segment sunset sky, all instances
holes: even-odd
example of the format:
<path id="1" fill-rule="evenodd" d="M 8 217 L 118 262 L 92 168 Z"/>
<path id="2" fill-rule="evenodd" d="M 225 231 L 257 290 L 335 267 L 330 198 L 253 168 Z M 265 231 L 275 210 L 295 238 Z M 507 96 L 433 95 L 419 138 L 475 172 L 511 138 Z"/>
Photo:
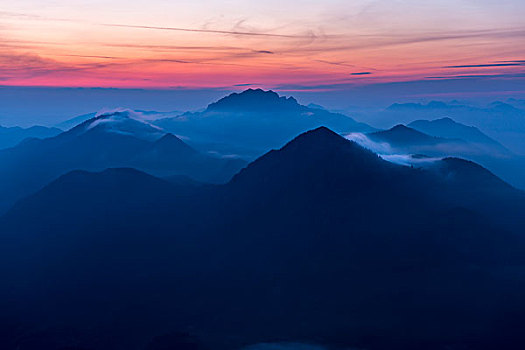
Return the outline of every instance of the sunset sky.
<path id="1" fill-rule="evenodd" d="M 285 90 L 328 90 L 349 85 L 418 80 L 465 79 L 475 77 L 522 80 L 525 74 L 525 0 L 435 0 L 427 1 L 405 0 L 372 1 L 358 0 L 268 0 L 262 1 L 220 0 L 113 0 L 17 0 L 0 4 L 0 85 L 157 88 L 237 88 L 252 86 Z"/>

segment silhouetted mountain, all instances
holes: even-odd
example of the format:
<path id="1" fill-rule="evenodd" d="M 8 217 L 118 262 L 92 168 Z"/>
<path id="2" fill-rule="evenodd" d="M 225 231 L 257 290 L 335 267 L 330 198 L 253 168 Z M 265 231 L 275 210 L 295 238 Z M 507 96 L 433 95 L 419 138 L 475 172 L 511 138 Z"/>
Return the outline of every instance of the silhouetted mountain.
<path id="1" fill-rule="evenodd" d="M 394 120 L 399 123 L 408 123 L 416 119 L 424 119 L 429 120 L 447 117 L 464 124 L 477 126 L 481 131 L 510 149 L 515 153 L 523 155 L 525 148 L 524 138 L 525 130 L 525 110 L 516 107 L 508 103 L 498 102 L 492 103 L 485 107 L 476 107 L 463 104 L 449 104 L 434 101 L 427 104 L 411 103 L 393 104 L 375 118 Z"/>
<path id="2" fill-rule="evenodd" d="M 197 153 L 194 149 L 189 146 L 177 137 L 170 133 L 167 133 L 159 139 L 153 144 L 153 148 L 154 148 L 156 152 L 161 153 L 163 152 L 171 154 L 174 150 L 178 154 L 182 154 L 191 155 Z"/>
<path id="3" fill-rule="evenodd" d="M 470 142 L 482 145 L 485 145 L 494 149 L 494 151 L 500 152 L 508 154 L 508 150 L 498 142 L 484 134 L 477 127 L 469 126 L 456 122 L 450 118 L 446 117 L 445 118 L 437 119 L 431 121 L 425 120 L 417 120 L 407 125 L 409 127 L 435 137 L 454 139 L 461 139 Z"/>
<path id="4" fill-rule="evenodd" d="M 520 349 L 525 343 L 521 320 L 525 312 L 523 272 L 525 196 L 476 164 L 458 159 L 444 159 L 421 169 L 395 165 L 324 127 L 300 135 L 280 149 L 269 152 L 250 164 L 227 184 L 201 187 L 176 186 L 129 169 L 90 174 L 76 172 L 62 177 L 32 197 L 18 203 L 0 222 L 1 276 L 0 301 L 4 317 L 26 324 L 38 324 L 40 329 L 55 329 L 66 325 L 82 334 L 69 341 L 78 346 L 96 349 L 125 349 L 180 344 L 217 349 L 238 349 L 251 344 L 280 341 L 314 343 L 345 348 L 388 349 L 489 349 L 493 348 Z"/>
<path id="5" fill-rule="evenodd" d="M 43 220 L 51 221 L 58 216 L 71 221 L 82 220 L 92 220 L 96 218 L 110 221 L 115 219 L 114 215 L 118 212 L 124 215 L 131 215 L 134 206 L 145 208 L 159 202 L 162 197 L 171 194 L 172 187 L 168 182 L 136 170 L 128 168 L 113 168 L 97 173 L 76 170 L 61 176 L 34 195 L 21 201 L 18 205 L 24 207 L 23 211 L 32 211 L 36 220 Z M 15 206 L 14 211 L 18 211 Z"/>
<path id="6" fill-rule="evenodd" d="M 84 122 L 73 128 L 67 132 L 70 135 L 78 136 L 84 133 L 94 131 L 132 136 L 141 139 L 151 141 L 158 139 L 166 133 L 162 129 L 141 118 L 140 115 L 133 111 L 117 111 L 99 115 Z"/>
<path id="7" fill-rule="evenodd" d="M 200 148 L 225 154 L 237 154 L 251 158 L 261 155 L 269 149 L 280 147 L 287 141 L 299 133 L 321 126 L 326 126 L 338 132 L 369 132 L 375 129 L 363 123 L 357 122 L 351 118 L 341 114 L 329 112 L 323 109 L 311 108 L 301 105 L 292 97 L 280 97 L 276 92 L 250 89 L 240 93 L 234 93 L 212 104 L 202 113 L 186 113 L 177 117 L 158 120 L 154 123 L 175 134 L 184 136 Z"/>
<path id="8" fill-rule="evenodd" d="M 281 97 L 276 93 L 272 91 L 264 91 L 261 89 L 249 89 L 239 93 L 233 93 L 223 98 L 216 102 L 212 103 L 208 106 L 207 111 L 230 112 L 276 112 L 300 111 L 306 109 L 304 106 L 299 105 L 295 98 L 291 97 Z"/>
<path id="9" fill-rule="evenodd" d="M 0 213 L 8 208 L 15 200 L 30 194 L 64 173 L 77 169 L 96 171 L 111 167 L 133 167 L 159 176 L 184 175 L 206 182 L 226 182 L 240 169 L 244 166 L 245 162 L 239 159 L 221 159 L 198 153 L 174 135 L 168 135 L 161 129 L 128 112 L 116 112 L 95 117 L 55 137 L 42 140 L 31 140 L 13 148 L 0 151 L 0 166 L 6 170 L 0 173 Z"/>
<path id="10" fill-rule="evenodd" d="M 129 165 L 149 172 L 158 176 L 181 175 L 185 175 L 196 180 L 204 182 L 213 182 L 224 183 L 231 179 L 232 176 L 247 164 L 244 160 L 237 158 L 216 158 L 198 152 L 189 146 L 177 137 L 172 134 L 168 133 L 145 149 L 129 161 Z"/>
<path id="11" fill-rule="evenodd" d="M 291 191 L 295 185 L 301 183 L 302 173 L 307 174 L 305 182 L 334 184 L 343 193 L 346 186 L 355 195 L 359 195 L 360 191 L 378 191 L 383 205 L 388 205 L 388 194 L 392 195 L 392 205 L 400 201 L 398 196 L 407 196 L 409 192 L 411 199 L 419 193 L 422 198 L 441 197 L 440 201 L 453 202 L 457 200 L 463 204 L 463 194 L 471 191 L 486 196 L 495 196 L 499 192 L 504 198 L 510 191 L 520 197 L 523 193 L 513 188 L 484 168 L 473 162 L 449 157 L 439 161 L 431 162 L 416 170 L 385 161 L 372 152 L 364 149 L 358 145 L 343 138 L 326 128 L 322 127 L 301 135 L 280 150 L 270 152 L 252 163 L 232 179 L 232 184 L 245 182 L 244 178 L 253 171 L 257 172 L 250 179 L 248 188 L 262 188 L 261 193 L 256 196 L 250 195 L 259 200 L 271 191 L 264 190 L 265 185 L 278 188 L 277 184 L 283 182 L 287 184 L 286 192 Z M 406 132 L 410 135 L 421 136 L 419 132 L 414 133 L 407 127 L 393 128 L 402 134 Z M 348 183 L 368 183 L 357 188 L 337 183 L 336 178 Z M 491 200 L 500 203 L 499 207 L 509 208 L 510 204 L 501 198 Z M 430 186 L 442 187 L 436 192 L 426 190 Z M 478 203 L 470 203 L 479 211 L 484 211 Z M 275 171 L 272 162 L 279 162 L 279 171 Z M 288 169 L 292 169 L 286 180 L 282 179 Z M 318 164 L 319 171 L 313 171 L 312 164 Z M 464 193 L 458 197 L 455 192 L 460 190 Z M 260 165 L 265 164 L 266 170 L 259 169 Z M 515 209 L 507 209 L 514 214 L 516 219 Z M 469 200 L 473 195 L 464 195 Z M 250 193 L 246 189 L 240 193 Z M 316 175 L 323 176 L 316 180 Z M 424 139 L 429 137 L 423 134 Z M 472 179 L 469 184 L 467 179 Z M 327 159 L 331 160 L 327 165 Z"/>
<path id="12" fill-rule="evenodd" d="M 179 115 L 183 112 L 176 111 L 164 112 L 151 111 L 137 110 L 121 109 L 117 109 L 117 110 L 105 112 L 106 113 L 89 113 L 77 116 L 59 123 L 55 126 L 63 130 L 68 130 L 80 124 L 101 114 L 111 114 L 119 111 L 125 113 L 132 113 L 138 116 L 143 120 L 152 121 L 157 119 L 171 117 Z"/>
<path id="13" fill-rule="evenodd" d="M 25 139 L 30 138 L 37 138 L 41 139 L 55 136 L 62 132 L 62 130 L 55 128 L 49 128 L 41 126 L 34 126 L 29 128 L 11 127 L 4 127 L 0 126 L 0 149 L 11 147 L 16 145 Z"/>
<path id="14" fill-rule="evenodd" d="M 486 169 L 479 165 L 473 162 L 457 158 L 444 158 L 443 160 L 434 164 L 434 168 L 438 169 L 442 172 L 443 178 L 450 182 L 453 181 L 458 186 L 469 188 L 470 187 L 476 187 L 476 190 L 481 191 L 485 189 L 504 190 L 504 189 L 511 190 L 511 186 L 506 183 Z"/>
<path id="15" fill-rule="evenodd" d="M 515 186 L 524 189 L 525 185 L 525 158 L 514 154 L 496 141 L 481 133 L 478 129 L 465 126 L 455 122 L 449 118 L 443 118 L 433 121 L 417 121 L 412 124 L 422 130 L 418 130 L 402 125 L 398 125 L 388 130 L 367 134 L 368 138 L 375 142 L 388 144 L 391 148 L 388 152 L 396 154 L 420 154 L 432 157 L 459 157 L 475 161 L 486 167 Z M 432 136 L 423 132 L 430 129 Z M 448 138 L 443 136 L 457 137 L 457 138 Z M 465 139 L 458 137 L 465 136 Z"/>
<path id="16" fill-rule="evenodd" d="M 401 124 L 399 124 L 388 130 L 384 131 L 380 131 L 368 134 L 371 139 L 377 142 L 388 142 L 391 146 L 400 148 L 407 147 L 416 146 L 435 145 L 439 143 L 445 143 L 449 141 L 439 137 L 434 137 L 421 132 Z"/>

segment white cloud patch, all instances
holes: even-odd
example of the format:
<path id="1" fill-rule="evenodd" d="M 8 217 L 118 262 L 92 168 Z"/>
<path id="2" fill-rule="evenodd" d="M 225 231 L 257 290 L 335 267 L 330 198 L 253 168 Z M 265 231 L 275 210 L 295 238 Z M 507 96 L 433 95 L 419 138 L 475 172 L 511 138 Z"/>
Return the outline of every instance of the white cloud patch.
<path id="1" fill-rule="evenodd" d="M 384 142 L 376 142 L 372 140 L 366 135 L 362 133 L 350 133 L 345 136 L 346 139 L 350 140 L 355 142 L 364 148 L 371 150 L 373 152 L 380 154 L 389 154 L 393 153 L 392 147 L 388 143 Z"/>
<path id="2" fill-rule="evenodd" d="M 409 166 L 412 165 L 422 165 L 430 163 L 441 160 L 443 158 L 431 157 L 425 157 L 417 156 L 406 154 L 394 154 L 390 155 L 380 154 L 379 156 L 383 159 L 392 163 Z"/>
<path id="3" fill-rule="evenodd" d="M 108 121 L 120 121 L 128 118 L 148 125 L 152 127 L 157 129 L 162 130 L 161 128 L 157 126 L 150 123 L 149 120 L 154 120 L 151 116 L 144 113 L 126 108 L 120 108 L 107 109 L 103 109 L 98 112 L 95 117 L 107 116 L 107 118 L 99 119 L 103 122 Z"/>
<path id="4" fill-rule="evenodd" d="M 400 153 L 392 147 L 389 143 L 383 142 L 376 142 L 370 139 L 366 134 L 360 133 L 351 133 L 345 136 L 346 139 L 356 142 L 360 146 L 378 154 L 381 158 L 392 163 L 408 166 L 415 165 L 422 165 L 434 162 L 443 159 L 439 157 L 428 157 L 420 155 L 406 154 Z"/>
<path id="5" fill-rule="evenodd" d="M 99 111 L 94 119 L 90 124 L 86 126 L 86 131 L 102 125 L 107 132 L 129 135 L 148 140 L 154 140 L 162 136 L 166 132 L 161 128 L 152 124 L 145 118 L 143 113 L 123 108 L 116 108 L 118 109 L 104 110 Z"/>

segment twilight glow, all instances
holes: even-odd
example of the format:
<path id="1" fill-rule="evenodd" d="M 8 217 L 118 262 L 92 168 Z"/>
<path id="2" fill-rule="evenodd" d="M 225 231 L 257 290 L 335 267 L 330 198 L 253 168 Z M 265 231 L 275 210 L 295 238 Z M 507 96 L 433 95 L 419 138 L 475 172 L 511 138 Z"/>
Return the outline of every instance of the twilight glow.
<path id="1" fill-rule="evenodd" d="M 289 90 L 328 90 L 338 86 L 414 80 L 458 79 L 481 76 L 501 79 L 525 79 L 525 2 L 521 0 L 439 0 L 423 1 L 307 0 L 225 1 L 213 0 L 191 1 L 139 0 L 91 1 L 69 0 L 21 0 L 0 5 L 0 81 L 1 85 L 170 88 L 174 87 L 201 88 L 256 86 Z"/>

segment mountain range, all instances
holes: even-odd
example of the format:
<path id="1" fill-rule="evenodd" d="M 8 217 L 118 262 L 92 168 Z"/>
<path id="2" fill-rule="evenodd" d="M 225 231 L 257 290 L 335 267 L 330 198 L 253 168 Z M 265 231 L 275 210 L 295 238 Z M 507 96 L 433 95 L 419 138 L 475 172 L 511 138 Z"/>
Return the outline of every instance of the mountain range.
<path id="1" fill-rule="evenodd" d="M 99 114 L 107 114 L 113 112 L 131 112 L 136 115 L 140 115 L 142 120 L 153 121 L 159 119 L 176 116 L 182 114 L 182 112 L 175 111 L 165 112 L 152 111 L 138 110 L 131 110 L 123 108 L 119 108 L 111 110 L 103 111 L 103 113 L 89 113 L 77 116 L 66 120 L 56 124 L 56 127 L 64 130 L 68 130 L 86 121 L 95 117 Z"/>
<path id="2" fill-rule="evenodd" d="M 200 153 L 189 146 L 177 137 L 142 119 L 140 115 L 128 110 L 98 115 L 57 136 L 45 139 L 31 139 L 12 148 L 0 150 L 0 164 L 4 170 L 0 175 L 0 211 L 5 210 L 17 200 L 34 192 L 61 175 L 71 170 L 101 170 L 112 167 L 132 167 L 160 176 L 186 175 L 196 180 L 208 182 L 225 182 L 246 164 L 243 160 L 236 158 L 222 158 Z"/>
<path id="3" fill-rule="evenodd" d="M 421 121 L 412 122 L 407 126 L 400 124 L 395 126 L 391 129 L 369 133 L 368 136 L 374 141 L 387 143 L 395 149 L 413 153 L 426 153 L 434 155 L 455 155 L 464 157 L 473 156 L 487 156 L 509 158 L 513 156 L 511 152 L 499 143 L 480 132 L 472 135 L 468 132 L 462 132 L 466 126 L 450 120 L 449 126 L 433 128 L 433 126 L 439 125 L 442 120 L 427 121 Z"/>
<path id="4" fill-rule="evenodd" d="M 0 149 L 12 147 L 24 140 L 30 138 L 46 138 L 55 136 L 62 132 L 62 130 L 55 128 L 51 128 L 40 126 L 34 126 L 29 128 L 13 127 L 4 127 L 0 126 Z"/>
<path id="5" fill-rule="evenodd" d="M 80 116 L 68 121 L 67 131 L 43 139 L 29 138 L 0 151 L 0 330 L 0 348 L 9 350 L 210 349 L 218 350 L 291 349 L 339 350 L 356 349 L 522 349 L 525 343 L 523 332 L 525 277 L 525 193 L 513 186 L 525 188 L 524 158 L 479 129 L 446 117 L 415 120 L 421 111 L 447 111 L 460 103 L 392 106 L 389 113 L 402 113 L 410 121 L 382 131 L 316 105 L 303 106 L 292 97 L 281 97 L 276 92 L 251 89 L 221 98 L 200 112 L 175 114 L 119 109 Z M 519 100 L 510 107 L 493 105 L 494 110 L 518 108 Z"/>
<path id="6" fill-rule="evenodd" d="M 410 123 L 407 126 L 432 136 L 453 139 L 459 139 L 477 144 L 489 144 L 500 149 L 505 152 L 509 152 L 503 145 L 480 131 L 477 127 L 469 126 L 459 123 L 448 117 L 432 120 L 417 120 Z"/>
<path id="7" fill-rule="evenodd" d="M 488 168 L 506 181 L 519 188 L 525 188 L 525 158 L 512 152 L 498 142 L 484 134 L 479 129 L 458 123 L 449 118 L 428 121 L 424 120 L 419 120 L 406 125 L 401 124 L 387 130 L 370 133 L 366 136 L 373 142 L 377 144 L 371 144 L 371 148 L 380 148 L 379 152 L 385 154 L 386 158 L 391 159 L 402 156 L 401 158 L 404 163 L 411 163 L 404 155 L 418 155 L 413 160 L 418 163 L 425 159 L 419 156 L 434 158 L 458 157 L 474 161 Z"/>
<path id="8" fill-rule="evenodd" d="M 270 149 L 280 147 L 295 135 L 323 124 L 341 134 L 366 133 L 366 137 L 388 148 L 385 159 L 410 164 L 415 160 L 420 163 L 434 158 L 461 157 L 481 164 L 515 186 L 525 189 L 525 158 L 514 153 L 476 128 L 459 123 L 447 117 L 430 121 L 417 120 L 405 126 L 400 125 L 388 130 L 378 130 L 344 115 L 330 112 L 318 105 L 303 106 L 292 97 L 282 97 L 272 91 L 250 90 L 229 95 L 211 104 L 204 111 L 182 114 L 118 109 L 97 114 L 93 113 L 73 118 L 62 125 L 68 132 L 43 140 L 28 140 L 14 147 L 0 151 L 0 166 L 7 170 L 0 173 L 0 212 L 5 212 L 16 200 L 32 193 L 67 171 L 78 169 L 97 171 L 110 167 L 130 167 L 139 169 L 160 177 L 187 176 L 191 181 L 206 182 L 225 182 L 246 164 L 241 158 L 253 160 Z M 435 102 L 427 105 L 394 105 L 388 110 L 447 110 L 447 104 Z M 49 129 L 53 136 L 59 129 Z"/>
<path id="9" fill-rule="evenodd" d="M 224 154 L 237 154 L 250 159 L 260 156 L 270 149 L 279 147 L 298 134 L 320 126 L 326 126 L 339 133 L 352 132 L 370 132 L 376 129 L 366 124 L 358 122 L 343 114 L 333 113 L 323 109 L 308 107 L 300 104 L 292 97 L 283 97 L 272 91 L 264 91 L 260 89 L 249 89 L 239 93 L 233 93 L 209 105 L 203 112 L 191 113 L 186 113 L 179 116 L 157 120 L 155 124 L 170 132 L 187 137 L 195 146 L 207 150 L 212 150 Z"/>
<path id="10" fill-rule="evenodd" d="M 469 125 L 475 125 L 482 130 L 485 134 L 500 141 L 504 141 L 504 145 L 514 152 L 521 155 L 525 154 L 525 144 L 523 135 L 525 134 L 525 110 L 518 103 L 493 102 L 484 107 L 472 106 L 455 102 L 447 103 L 436 101 L 432 101 L 426 104 L 416 103 L 397 103 L 392 105 L 377 115 L 372 118 L 376 120 L 395 120 L 399 123 L 408 123 L 416 119 L 420 119 L 429 120 L 434 119 L 451 118 L 458 122 Z"/>
<path id="11" fill-rule="evenodd" d="M 397 165 L 322 126 L 298 136 L 279 149 L 270 151 L 244 168 L 225 184 L 209 185 L 174 183 L 130 168 L 111 169 L 100 172 L 73 171 L 62 176 L 33 195 L 17 203 L 0 221 L 1 255 L 2 346 L 7 349 L 53 349 L 74 347 L 85 349 L 173 348 L 192 349 L 240 349 L 253 344 L 284 341 L 320 345 L 337 349 L 491 349 L 496 347 L 519 350 L 525 343 L 521 325 L 525 307 L 522 296 L 525 289 L 524 269 L 525 195 L 474 162 L 448 157 L 417 168 Z M 167 141 L 182 145 L 170 136 Z"/>

